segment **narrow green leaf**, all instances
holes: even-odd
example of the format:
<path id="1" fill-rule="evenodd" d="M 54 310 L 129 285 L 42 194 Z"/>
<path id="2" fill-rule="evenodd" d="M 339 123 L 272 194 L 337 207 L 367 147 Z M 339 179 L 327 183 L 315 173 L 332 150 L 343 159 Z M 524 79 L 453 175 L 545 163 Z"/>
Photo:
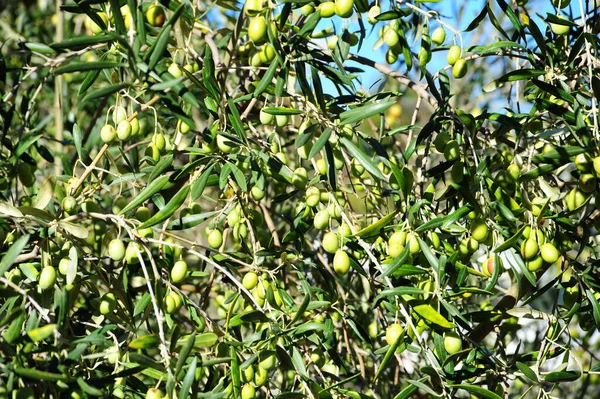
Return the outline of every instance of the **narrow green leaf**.
<path id="1" fill-rule="evenodd" d="M 145 201 L 161 190 L 165 186 L 169 180 L 169 176 L 164 175 L 159 177 L 146 186 L 132 201 L 119 212 L 119 215 L 122 215 L 126 213 L 140 205 Z"/>
<path id="2" fill-rule="evenodd" d="M 103 390 L 95 387 L 89 384 L 81 377 L 77 378 L 77 383 L 79 387 L 80 387 L 82 391 L 91 396 L 102 397 L 104 397 L 106 394 Z"/>
<path id="3" fill-rule="evenodd" d="M 51 336 L 56 329 L 57 325 L 55 324 L 50 324 L 28 331 L 27 334 L 33 342 L 38 342 L 43 340 Z"/>
<path id="4" fill-rule="evenodd" d="M 186 374 L 181 387 L 179 395 L 179 399 L 188 399 L 192 385 L 194 380 L 197 363 L 197 357 L 194 357 Z"/>
<path id="5" fill-rule="evenodd" d="M 402 342 L 406 333 L 406 329 L 403 329 L 401 333 L 398 337 L 396 341 L 391 345 L 389 347 L 380 365 L 379 366 L 374 378 L 375 382 L 385 370 L 390 361 L 393 357 L 396 351 Z"/>
<path id="6" fill-rule="evenodd" d="M 477 395 L 478 397 L 490 399 L 502 399 L 500 396 L 484 388 L 477 386 L 470 385 L 464 384 L 457 384 L 455 385 L 451 385 L 451 387 L 465 390 L 472 393 Z"/>
<path id="7" fill-rule="evenodd" d="M 255 98 L 261 95 L 268 87 L 271 83 L 274 76 L 277 71 L 279 66 L 279 62 L 278 58 L 275 58 L 261 79 L 259 83 L 252 94 Z"/>
<path id="8" fill-rule="evenodd" d="M 530 380 L 535 383 L 539 383 L 539 381 L 536 374 L 530 367 L 525 364 L 520 362 L 516 362 L 516 365 L 519 370 Z"/>
<path id="9" fill-rule="evenodd" d="M 129 83 L 120 83 L 118 84 L 114 84 L 92 92 L 85 97 L 81 100 L 79 106 L 80 106 L 89 101 L 109 96 L 131 86 Z"/>
<path id="10" fill-rule="evenodd" d="M 201 175 L 197 180 L 193 182 L 191 192 L 191 197 L 193 201 L 197 200 L 202 194 L 206 186 L 211 173 L 215 166 L 214 162 L 204 170 Z"/>
<path id="11" fill-rule="evenodd" d="M 29 235 L 25 235 L 18 238 L 10 247 L 6 252 L 0 261 L 0 276 L 4 276 L 4 273 L 9 270 L 9 269 L 20 254 L 27 244 L 29 240 L 30 236 Z"/>
<path id="12" fill-rule="evenodd" d="M 398 211 L 396 210 L 361 230 L 355 233 L 354 236 L 363 238 L 378 235 L 381 229 L 388 225 L 392 221 L 396 215 Z"/>
<path id="13" fill-rule="evenodd" d="M 413 310 L 420 316 L 431 323 L 435 324 L 443 328 L 450 329 L 456 326 L 445 318 L 431 306 L 427 304 L 422 304 L 414 307 L 413 306 Z"/>
<path id="14" fill-rule="evenodd" d="M 548 382 L 555 383 L 569 381 L 576 381 L 581 377 L 581 373 L 577 371 L 560 371 L 558 372 L 551 372 L 545 376 L 544 380 Z"/>
<path id="15" fill-rule="evenodd" d="M 315 157 L 321 150 L 324 147 L 328 140 L 332 132 L 331 129 L 327 128 L 322 133 L 319 137 L 318 139 L 311 149 L 311 150 L 308 155 L 308 159 L 311 159 Z"/>
<path id="16" fill-rule="evenodd" d="M 92 62 L 86 62 L 72 63 L 57 68 L 53 71 L 57 75 L 67 73 L 81 72 L 88 71 L 104 69 L 113 68 L 118 68 L 125 67 L 128 65 L 123 63 L 104 61 L 96 61 Z"/>
<path id="17" fill-rule="evenodd" d="M 354 123 L 359 122 L 370 117 L 381 113 L 388 109 L 392 105 L 396 103 L 396 99 L 392 101 L 388 101 L 377 103 L 373 103 L 361 106 L 344 112 L 340 114 L 340 125 L 350 124 Z"/>
<path id="18" fill-rule="evenodd" d="M 164 221 L 173 215 L 181 206 L 184 202 L 190 190 L 190 185 L 186 185 L 177 192 L 165 206 L 149 219 L 142 223 L 138 228 L 145 228 L 153 226 Z"/>
<path id="19" fill-rule="evenodd" d="M 14 369 L 15 373 L 21 376 L 29 378 L 36 380 L 53 381 L 65 381 L 69 378 L 65 375 L 47 372 L 31 368 L 15 367 Z"/>
<path id="20" fill-rule="evenodd" d="M 189 215 L 184 217 L 175 219 L 168 224 L 167 230 L 184 230 L 189 229 L 215 216 L 219 212 L 215 211 L 211 211 L 198 214 Z"/>
<path id="21" fill-rule="evenodd" d="M 340 141 L 349 153 L 373 176 L 381 180 L 386 180 L 385 176 L 382 173 L 374 162 L 360 149 L 348 139 L 343 136 Z"/>

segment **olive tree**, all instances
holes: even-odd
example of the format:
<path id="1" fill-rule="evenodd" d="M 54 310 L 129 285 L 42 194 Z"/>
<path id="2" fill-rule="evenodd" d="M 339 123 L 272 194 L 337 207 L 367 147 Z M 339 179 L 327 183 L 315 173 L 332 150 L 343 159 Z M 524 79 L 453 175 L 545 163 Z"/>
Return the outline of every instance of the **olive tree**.
<path id="1" fill-rule="evenodd" d="M 429 1 L 195 0 L 79 0 L 53 3 L 41 1 L 7 3 L 0 12 L 0 135 L 0 396 L 15 398 L 65 397 L 336 398 L 482 397 L 593 397 L 598 392 L 600 304 L 598 217 L 600 63 L 598 59 L 599 10 L 593 1 L 484 1 L 469 22 L 473 2 Z"/>

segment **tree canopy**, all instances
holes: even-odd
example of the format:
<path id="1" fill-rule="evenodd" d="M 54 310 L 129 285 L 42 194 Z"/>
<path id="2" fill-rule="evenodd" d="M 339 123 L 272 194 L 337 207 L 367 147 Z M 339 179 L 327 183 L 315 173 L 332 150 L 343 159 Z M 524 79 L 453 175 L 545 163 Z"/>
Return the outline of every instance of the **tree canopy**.
<path id="1" fill-rule="evenodd" d="M 51 2 L 15 1 L 0 7 L 0 349 L 0 397 L 240 398 L 410 398 L 596 397 L 600 388 L 598 341 L 600 323 L 599 224 L 600 139 L 597 100 L 600 95 L 599 9 L 595 2 L 560 0 L 492 0 L 479 3 L 473 21 L 463 20 L 475 7 L 473 2 L 427 1 L 195 0 L 74 0 Z"/>

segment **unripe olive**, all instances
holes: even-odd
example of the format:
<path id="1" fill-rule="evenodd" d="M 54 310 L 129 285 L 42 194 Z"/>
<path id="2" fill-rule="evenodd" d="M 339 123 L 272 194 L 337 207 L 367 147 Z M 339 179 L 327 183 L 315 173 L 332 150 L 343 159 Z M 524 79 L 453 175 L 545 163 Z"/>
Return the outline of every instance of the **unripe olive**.
<path id="1" fill-rule="evenodd" d="M 110 241 L 108 248 L 108 254 L 111 259 L 115 261 L 119 262 L 125 258 L 125 255 L 126 251 L 125 246 L 122 240 L 118 239 L 114 239 Z"/>
<path id="2" fill-rule="evenodd" d="M 323 230 L 329 227 L 330 218 L 331 218 L 329 211 L 327 209 L 323 209 L 316 214 L 314 218 L 313 224 L 316 229 Z"/>
<path id="3" fill-rule="evenodd" d="M 444 148 L 444 156 L 447 161 L 452 161 L 457 160 L 460 156 L 460 148 L 458 144 L 455 140 L 449 140 L 446 144 Z"/>
<path id="4" fill-rule="evenodd" d="M 533 258 L 538 254 L 539 250 L 539 246 L 536 240 L 532 238 L 527 238 L 529 239 L 524 240 L 521 246 L 521 254 L 523 258 L 523 259 L 528 260 Z"/>
<path id="5" fill-rule="evenodd" d="M 257 16 L 252 18 L 249 24 L 248 29 L 248 37 L 256 44 L 260 44 L 266 39 L 267 35 L 267 22 L 263 16 Z"/>
<path id="6" fill-rule="evenodd" d="M 460 59 L 462 51 L 460 47 L 458 45 L 454 45 L 452 46 L 451 46 L 448 52 L 447 57 L 448 64 L 454 66 L 459 59 Z"/>
<path id="7" fill-rule="evenodd" d="M 304 189 L 306 186 L 308 182 L 308 174 L 305 168 L 301 167 L 295 169 L 292 176 L 292 183 L 296 188 L 300 189 Z"/>
<path id="8" fill-rule="evenodd" d="M 541 246 L 540 250 L 540 254 L 544 262 L 551 264 L 555 263 L 558 259 L 560 255 L 558 251 L 555 246 L 551 243 L 545 243 Z"/>
<path id="9" fill-rule="evenodd" d="M 257 186 L 253 186 L 251 190 L 251 195 L 253 199 L 257 201 L 261 201 L 265 196 L 265 192 L 261 188 Z"/>
<path id="10" fill-rule="evenodd" d="M 249 384 L 245 384 L 242 388 L 241 393 L 241 399 L 254 399 L 256 395 L 255 389 L 253 385 Z"/>
<path id="11" fill-rule="evenodd" d="M 99 310 L 101 314 L 106 315 L 112 313 L 113 313 L 116 308 L 117 304 L 115 296 L 113 293 L 106 293 L 101 299 L 99 307 Z"/>
<path id="12" fill-rule="evenodd" d="M 263 7 L 263 1 L 261 0 L 247 0 L 245 3 L 244 11 L 247 15 L 252 16 L 256 15 L 262 11 Z"/>
<path id="13" fill-rule="evenodd" d="M 263 110 L 261 108 L 260 114 L 259 112 L 259 117 L 261 124 L 265 125 L 269 125 L 273 122 L 274 118 L 274 115 L 267 113 Z"/>
<path id="14" fill-rule="evenodd" d="M 268 371 L 273 369 L 275 368 L 277 363 L 277 359 L 275 353 L 271 352 L 263 352 L 259 357 L 259 368 L 261 368 Z"/>
<path id="15" fill-rule="evenodd" d="M 277 115 L 275 116 L 276 126 L 280 127 L 284 127 L 288 124 L 289 120 L 289 119 L 288 115 Z"/>
<path id="16" fill-rule="evenodd" d="M 77 203 L 76 199 L 72 196 L 66 196 L 63 200 L 61 204 L 63 209 L 66 213 L 70 214 L 74 213 L 77 209 Z"/>
<path id="17" fill-rule="evenodd" d="M 100 133 L 102 141 L 105 143 L 109 143 L 113 142 L 116 138 L 117 137 L 117 133 L 115 129 L 112 125 L 107 125 L 103 126 Z"/>
<path id="18" fill-rule="evenodd" d="M 406 243 L 407 233 L 403 231 L 395 231 L 390 237 L 388 241 L 388 255 L 394 258 L 400 255 L 404 249 Z"/>
<path id="19" fill-rule="evenodd" d="M 461 79 L 466 75 L 468 71 L 468 67 L 465 59 L 461 58 L 460 57 L 455 63 L 452 70 L 452 73 L 455 79 Z"/>
<path id="20" fill-rule="evenodd" d="M 216 249 L 220 248 L 223 243 L 223 236 L 220 230 L 216 229 L 214 229 L 209 232 L 208 237 L 208 243 L 211 248 Z"/>
<path id="21" fill-rule="evenodd" d="M 255 385 L 259 387 L 265 385 L 267 382 L 269 377 L 268 372 L 269 371 L 259 366 L 255 369 L 254 381 Z"/>
<path id="22" fill-rule="evenodd" d="M 334 271 L 340 275 L 344 276 L 349 272 L 350 268 L 350 260 L 348 254 L 342 249 L 338 249 L 334 255 L 333 264 Z"/>
<path id="23" fill-rule="evenodd" d="M 487 239 L 489 234 L 489 230 L 484 220 L 476 220 L 472 222 L 470 227 L 471 235 L 474 239 L 481 243 L 485 242 Z"/>
<path id="24" fill-rule="evenodd" d="M 144 206 L 140 206 L 136 211 L 135 214 L 135 218 L 141 222 L 144 222 L 151 218 L 151 214 L 150 209 Z"/>
<path id="25" fill-rule="evenodd" d="M 142 253 L 141 248 L 141 244 L 134 242 L 130 242 L 126 248 L 125 255 L 125 261 L 129 264 L 137 264 L 140 262 L 139 258 L 137 254 L 137 250 L 139 250 L 141 254 Z M 137 245 L 137 249 L 136 251 L 136 247 Z"/>
<path id="26" fill-rule="evenodd" d="M 570 26 L 557 23 L 550 23 L 550 26 L 552 31 L 555 35 L 560 36 L 567 35 L 570 31 Z M 563 16 L 559 15 L 557 17 L 562 20 L 566 21 L 566 20 Z"/>
<path id="27" fill-rule="evenodd" d="M 149 388 L 146 394 L 146 399 L 162 399 L 163 395 L 163 393 L 160 389 L 156 388 Z"/>
<path id="28" fill-rule="evenodd" d="M 398 339 L 401 335 L 403 331 L 403 330 L 402 326 L 398 323 L 393 323 L 388 326 L 386 330 L 385 339 L 387 344 L 389 345 L 393 345 Z"/>
<path id="29" fill-rule="evenodd" d="M 335 13 L 339 16 L 343 18 L 347 18 L 351 16 L 353 12 L 354 0 L 335 0 Z"/>
<path id="30" fill-rule="evenodd" d="M 319 5 L 317 9 L 321 12 L 320 13 L 321 17 L 325 18 L 329 18 L 335 15 L 335 3 L 332 1 L 327 1 L 320 4 Z"/>
<path id="31" fill-rule="evenodd" d="M 256 273 L 252 271 L 248 271 L 244 276 L 242 282 L 243 286 L 248 290 L 251 290 L 258 285 L 258 277 Z"/>
<path id="32" fill-rule="evenodd" d="M 314 11 L 314 7 L 312 4 L 308 3 L 301 7 L 300 10 L 301 15 L 306 16 L 311 16 Z"/>
<path id="33" fill-rule="evenodd" d="M 233 149 L 231 140 L 220 134 L 216 136 L 216 142 L 218 149 L 224 153 L 230 153 Z"/>
<path id="34" fill-rule="evenodd" d="M 57 276 L 55 268 L 49 265 L 44 267 L 40 273 L 39 278 L 39 282 L 38 282 L 40 290 L 45 290 L 49 288 L 54 286 Z"/>
<path id="35" fill-rule="evenodd" d="M 126 120 L 120 122 L 117 126 L 117 136 L 120 140 L 124 141 L 128 139 L 131 135 L 132 130 L 130 122 Z"/>
<path id="36" fill-rule="evenodd" d="M 532 272 L 536 272 L 542 268 L 543 264 L 543 259 L 540 255 L 535 255 L 534 257 L 526 261 L 526 266 L 528 270 Z"/>
<path id="37" fill-rule="evenodd" d="M 171 279 L 174 283 L 178 283 L 182 282 L 186 279 L 188 272 L 188 267 L 187 263 L 183 260 L 178 260 L 172 267 L 170 275 L 171 275 Z"/>
<path id="38" fill-rule="evenodd" d="M 583 191 L 578 188 L 573 188 L 567 195 L 565 200 L 566 200 L 567 207 L 570 212 L 582 206 L 585 202 L 587 198 Z"/>
<path id="39" fill-rule="evenodd" d="M 163 27 L 166 17 L 164 10 L 161 6 L 157 4 L 152 4 L 146 12 L 146 18 L 148 22 L 151 26 L 158 27 Z"/>
<path id="40" fill-rule="evenodd" d="M 434 30 L 434 31 L 431 36 L 431 41 L 436 45 L 441 45 L 444 43 L 446 36 L 446 32 L 443 27 L 439 27 Z"/>
<path id="41" fill-rule="evenodd" d="M 177 79 L 182 77 L 183 73 L 181 70 L 180 66 L 176 63 L 171 63 L 168 68 L 168 73 L 172 75 L 173 77 Z"/>
<path id="42" fill-rule="evenodd" d="M 322 246 L 325 251 L 332 254 L 336 252 L 339 248 L 339 240 L 337 234 L 333 232 L 329 231 L 323 235 Z"/>
<path id="43" fill-rule="evenodd" d="M 113 111 L 113 115 L 112 116 L 114 125 L 118 125 L 121 121 L 127 120 L 127 113 L 126 109 L 122 106 L 116 106 Z"/>
<path id="44" fill-rule="evenodd" d="M 381 14 L 381 9 L 378 5 L 374 5 L 369 9 L 367 19 L 368 17 L 368 22 L 373 25 L 377 23 L 378 22 L 376 18 Z"/>
<path id="45" fill-rule="evenodd" d="M 384 41 L 388 46 L 393 47 L 397 45 L 399 43 L 400 39 L 398 32 L 390 28 L 384 33 L 383 38 Z"/>
<path id="46" fill-rule="evenodd" d="M 306 191 L 306 197 L 305 195 L 306 202 L 308 207 L 314 207 L 318 205 L 320 201 L 321 194 L 319 189 L 318 188 L 313 186 L 314 187 L 309 187 Z"/>
<path id="47" fill-rule="evenodd" d="M 451 333 L 446 333 L 444 337 L 444 347 L 447 352 L 451 355 L 460 352 L 462 349 L 462 341 L 460 337 L 454 332 L 449 332 Z"/>

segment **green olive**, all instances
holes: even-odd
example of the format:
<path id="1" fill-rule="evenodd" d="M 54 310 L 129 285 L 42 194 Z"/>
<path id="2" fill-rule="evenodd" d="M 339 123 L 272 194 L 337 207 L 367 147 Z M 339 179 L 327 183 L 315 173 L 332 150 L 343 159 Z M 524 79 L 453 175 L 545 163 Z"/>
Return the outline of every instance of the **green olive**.
<path id="1" fill-rule="evenodd" d="M 353 13 L 354 0 L 335 0 L 335 13 L 339 16 L 343 18 L 347 18 L 351 16 Z"/>
<path id="2" fill-rule="evenodd" d="M 325 1 L 327 2 L 320 3 L 317 9 L 318 11 L 319 9 L 321 17 L 325 18 L 329 18 L 335 15 L 335 3 L 332 1 Z"/>
<path id="3" fill-rule="evenodd" d="M 252 18 L 249 24 L 248 29 L 248 36 L 254 43 L 259 44 L 265 41 L 267 36 L 267 22 L 263 16 L 257 16 Z"/>
<path id="4" fill-rule="evenodd" d="M 323 210 L 318 211 L 314 218 L 313 224 L 316 229 L 320 230 L 324 230 L 329 227 L 331 216 L 328 210 L 327 209 L 323 209 Z"/>
<path id="5" fill-rule="evenodd" d="M 461 79 L 465 77 L 468 71 L 468 66 L 465 59 L 461 58 L 455 62 L 455 63 L 452 70 L 453 77 L 457 79 Z"/>
<path id="6" fill-rule="evenodd" d="M 541 246 L 540 250 L 540 254 L 545 263 L 551 264 L 555 263 L 558 259 L 560 255 L 558 251 L 555 246 L 551 243 L 545 243 Z"/>
<path id="7" fill-rule="evenodd" d="M 447 352 L 451 355 L 460 352 L 462 349 L 462 341 L 460 337 L 454 332 L 449 332 L 451 333 L 446 333 L 444 337 L 444 347 Z"/>
<path id="8" fill-rule="evenodd" d="M 54 267 L 49 265 L 44 267 L 40 273 L 39 278 L 39 282 L 38 282 L 40 290 L 47 290 L 48 288 L 53 287 L 56 281 L 57 275 L 56 271 Z"/>
<path id="9" fill-rule="evenodd" d="M 101 138 L 104 143 L 109 143 L 113 142 L 116 138 L 117 137 L 117 133 L 115 129 L 112 125 L 107 125 L 103 126 L 100 132 Z"/>
<path id="10" fill-rule="evenodd" d="M 529 260 L 533 258 L 538 254 L 539 250 L 539 246 L 536 240 L 532 238 L 526 238 L 528 239 L 524 240 L 521 246 L 521 254 L 524 260 Z"/>
<path id="11" fill-rule="evenodd" d="M 342 249 L 338 249 L 334 256 L 333 263 L 333 267 L 336 273 L 343 276 L 349 272 L 350 268 L 350 260 L 348 254 Z"/>
<path id="12" fill-rule="evenodd" d="M 252 290 L 254 288 L 258 285 L 258 276 L 255 272 L 251 271 L 248 271 L 244 276 L 242 282 L 243 286 L 248 290 Z"/>
<path id="13" fill-rule="evenodd" d="M 223 243 L 223 236 L 220 230 L 214 229 L 209 232 L 208 237 L 208 243 L 211 248 L 216 249 L 220 248 Z"/>
<path id="14" fill-rule="evenodd" d="M 241 394 L 241 399 L 254 399 L 256 395 L 256 392 L 254 386 L 250 384 L 246 384 L 242 387 Z"/>
<path id="15" fill-rule="evenodd" d="M 458 45 L 454 45 L 450 47 L 450 48 L 447 55 L 447 60 L 449 65 L 454 66 L 459 59 L 460 59 L 462 51 L 460 47 Z"/>
<path id="16" fill-rule="evenodd" d="M 431 36 L 431 40 L 434 44 L 439 46 L 443 44 L 445 40 L 446 36 L 446 32 L 443 27 L 439 27 L 434 30 L 434 31 Z"/>
<path id="17" fill-rule="evenodd" d="M 386 330 L 385 339 L 388 345 L 393 345 L 398 340 L 401 335 L 403 331 L 403 327 L 398 323 L 393 323 L 388 326 Z"/>
<path id="18" fill-rule="evenodd" d="M 323 249 L 327 252 L 332 254 L 336 252 L 339 248 L 339 239 L 336 233 L 329 231 L 323 235 L 322 244 Z"/>
<path id="19" fill-rule="evenodd" d="M 146 12 L 146 18 L 148 22 L 151 26 L 158 27 L 163 27 L 166 17 L 164 10 L 160 5 L 156 4 L 152 4 Z"/>
<path id="20" fill-rule="evenodd" d="M 188 274 L 188 267 L 187 263 L 183 260 L 178 260 L 172 267 L 170 275 L 171 275 L 171 280 L 175 283 L 179 283 L 183 282 L 186 278 Z"/>
<path id="21" fill-rule="evenodd" d="M 120 122 L 117 126 L 117 137 L 122 141 L 126 141 L 131 135 L 132 130 L 131 123 L 127 120 L 125 120 Z"/>
<path id="22" fill-rule="evenodd" d="M 106 293 L 101 299 L 99 307 L 99 310 L 101 314 L 106 315 L 112 313 L 113 313 L 116 308 L 117 304 L 115 296 L 113 293 Z"/>
<path id="23" fill-rule="evenodd" d="M 470 231 L 472 237 L 476 240 L 481 243 L 485 242 L 487 239 L 489 234 L 489 230 L 484 220 L 476 220 L 471 223 Z"/>
<path id="24" fill-rule="evenodd" d="M 108 254 L 111 259 L 115 261 L 119 262 L 125 258 L 125 255 L 126 251 L 125 246 L 122 240 L 118 239 L 114 239 L 110 241 L 108 248 Z"/>
<path id="25" fill-rule="evenodd" d="M 69 214 L 73 214 L 77 209 L 77 203 L 76 199 L 72 196 L 66 196 L 63 200 L 61 204 L 64 211 Z"/>

